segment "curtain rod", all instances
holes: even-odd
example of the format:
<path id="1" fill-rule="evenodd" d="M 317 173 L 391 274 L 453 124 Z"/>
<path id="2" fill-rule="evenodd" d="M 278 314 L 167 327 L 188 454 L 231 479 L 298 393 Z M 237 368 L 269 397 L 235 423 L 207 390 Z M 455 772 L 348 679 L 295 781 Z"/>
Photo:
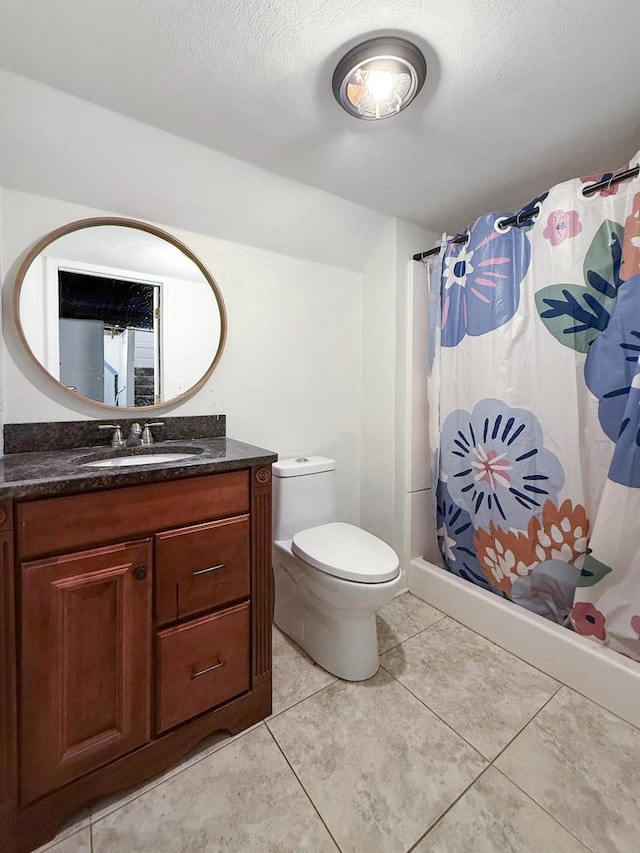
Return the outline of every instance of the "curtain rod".
<path id="1" fill-rule="evenodd" d="M 596 183 L 585 186 L 582 190 L 582 195 L 588 197 L 601 190 L 610 188 L 612 185 L 633 177 L 637 177 L 640 171 L 640 164 L 634 167 L 613 175 Z M 538 214 L 540 210 L 539 206 L 535 205 L 530 208 L 524 208 L 516 214 L 501 221 L 499 227 L 504 228 L 511 226 L 521 227 Z M 430 256 L 437 255 L 440 251 L 440 245 L 432 249 L 417 253 L 412 256 L 414 261 L 421 261 Z M 452 244 L 465 243 L 468 239 L 468 233 L 463 233 L 447 241 Z"/>

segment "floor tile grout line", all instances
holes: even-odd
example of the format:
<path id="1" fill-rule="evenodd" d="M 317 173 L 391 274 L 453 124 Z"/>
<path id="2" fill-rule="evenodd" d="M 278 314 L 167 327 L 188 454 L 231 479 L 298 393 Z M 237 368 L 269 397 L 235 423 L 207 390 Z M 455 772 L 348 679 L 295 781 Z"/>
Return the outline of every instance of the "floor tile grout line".
<path id="1" fill-rule="evenodd" d="M 391 672 L 381 663 L 381 667 L 405 690 L 418 701 L 459 738 L 461 739 L 481 757 L 486 762 L 491 763 L 491 760 L 482 754 L 479 749 L 470 742 L 465 736 L 460 733 L 446 720 L 425 702 L 422 698 L 418 696 L 408 687 L 404 684 Z"/>
<path id="2" fill-rule="evenodd" d="M 527 720 L 505 746 L 491 759 L 485 756 L 481 751 L 428 704 L 428 702 L 419 696 L 399 679 L 393 672 L 386 668 L 384 662 L 380 659 L 380 664 L 391 677 L 407 690 L 457 735 L 461 738 L 487 761 L 492 764 L 532 721 L 540 712 L 557 694 L 563 686 L 572 689 L 558 679 L 554 678 L 547 673 L 533 666 L 500 646 L 462 623 L 458 624 L 490 643 L 517 660 L 546 676 L 557 685 L 553 692 L 534 714 Z M 428 626 L 413 637 L 417 636 L 433 626 Z M 445 618 L 449 618 L 454 622 L 458 621 L 443 613 Z M 431 625 L 437 624 L 443 620 L 439 619 Z M 403 645 L 406 640 L 397 645 Z"/>
<path id="3" fill-rule="evenodd" d="M 562 820 L 552 814 L 529 793 L 525 790 L 504 771 L 500 767 L 492 765 L 495 770 L 499 773 L 533 803 L 545 813 L 550 818 L 559 825 L 570 835 L 574 838 L 591 853 L 599 853 L 599 851 L 595 850 L 588 844 L 576 835 L 572 830 L 568 828 Z"/>
<path id="4" fill-rule="evenodd" d="M 558 694 L 562 688 L 567 686 L 559 681 L 559 686 L 549 698 L 530 719 L 492 760 L 490 765 L 503 776 L 555 822 L 561 826 L 573 837 L 589 851 L 593 849 L 581 839 L 558 817 L 554 815 L 541 803 L 531 794 L 524 789 L 504 771 L 499 767 L 495 763 L 523 732 L 527 728 L 535 721 L 538 716 Z M 592 853 L 597 853 L 597 851 L 592 851 Z"/>
<path id="5" fill-rule="evenodd" d="M 470 627 L 460 620 L 442 611 L 444 616 L 463 627 L 530 667 L 543 674 L 592 703 L 604 711 L 614 716 L 640 732 L 640 726 L 636 725 L 598 702 L 581 691 L 559 678 L 551 675 L 547 671 L 536 665 L 531 663 L 478 631 Z M 427 601 L 419 599 L 430 606 L 436 608 Z M 514 605 L 516 608 L 520 605 Z"/>
<path id="6" fill-rule="evenodd" d="M 440 616 L 429 624 L 419 629 L 414 633 L 402 640 L 400 640 L 392 646 L 387 648 L 382 651 L 379 651 L 379 657 L 395 649 L 429 629 L 446 617 L 446 614 L 442 613 L 439 610 Z"/>
<path id="7" fill-rule="evenodd" d="M 521 788 L 504 772 L 494 763 L 505 751 L 533 721 L 544 708 L 548 705 L 561 689 L 563 685 L 559 684 L 554 692 L 535 713 L 519 730 L 503 749 L 491 760 L 480 754 L 488 763 L 480 773 L 438 817 L 408 851 L 410 853 L 421 843 L 442 820 L 445 816 L 487 772 L 492 767 L 503 776 L 551 819 L 566 831 L 588 850 L 594 853 L 591 848 L 566 827 L 564 823 L 549 812 L 529 794 Z M 468 743 L 466 739 L 450 726 L 449 726 L 456 734 Z M 439 715 L 423 702 L 440 720 Z M 477 748 L 470 744 L 472 748 L 479 752 Z"/>
<path id="8" fill-rule="evenodd" d="M 427 829 L 408 850 L 407 853 L 411 853 L 432 831 L 443 819 L 449 812 L 467 793 L 489 769 L 492 765 L 488 764 L 475 779 L 471 781 L 447 808 L 431 823 Z"/>
<path id="9" fill-rule="evenodd" d="M 146 787 L 134 796 L 124 802 L 120 805 L 115 806 L 112 810 L 94 820 L 93 811 L 93 806 L 89 805 L 90 815 L 89 825 L 94 826 L 120 809 L 125 807 L 149 793 L 162 785 L 171 781 L 204 760 L 211 757 L 215 754 L 251 732 L 258 730 L 261 725 L 265 725 L 265 720 L 262 720 L 257 723 L 240 732 L 235 735 L 230 735 L 227 742 L 223 742 L 215 746 L 200 757 L 173 773 L 166 778 L 160 779 L 154 784 Z M 125 797 L 126 791 L 115 792 L 115 796 L 120 793 Z M 173 768 L 169 767 L 167 773 Z M 146 785 L 143 781 L 142 786 Z"/>
<path id="10" fill-rule="evenodd" d="M 514 742 L 524 731 L 538 716 L 557 695 L 564 685 L 559 684 L 557 688 L 532 716 L 521 727 L 513 737 L 508 742 L 496 755 L 491 762 L 493 764 Z"/>
<path id="11" fill-rule="evenodd" d="M 541 707 L 536 713 L 495 757 L 490 764 L 512 784 L 534 803 L 546 814 L 553 820 L 561 826 L 581 844 L 593 853 L 597 853 L 597 851 L 592 851 L 592 848 L 581 839 L 558 817 L 553 814 L 530 793 L 523 788 L 495 763 L 523 732 L 527 728 L 534 722 L 540 713 L 541 713 L 566 685 L 559 683 L 558 688 Z"/>
<path id="12" fill-rule="evenodd" d="M 398 679 L 394 674 L 387 670 L 381 659 L 380 661 L 380 665 L 384 670 L 388 674 L 402 687 L 406 690 L 432 713 L 456 735 L 460 738 L 482 758 L 486 762 L 486 765 L 480 773 L 460 794 L 430 826 L 427 830 L 415 843 L 410 849 L 410 851 L 415 849 L 415 848 L 435 827 L 455 804 L 466 794 L 469 789 L 475 785 L 478 781 L 494 763 L 497 759 L 508 747 L 524 730 L 557 694 L 563 687 L 563 683 L 556 679 L 553 679 L 557 685 L 554 691 L 529 720 L 527 720 L 508 742 L 496 755 L 492 760 L 483 755 L 479 750 L 437 713 L 425 702 Z M 532 797 L 524 791 L 522 791 L 523 794 L 545 812 L 549 818 L 559 825 L 575 838 L 579 843 L 584 844 L 581 840 L 574 835 L 565 825 L 551 814 Z M 442 617 L 399 643 L 391 648 L 396 648 L 414 637 L 417 636 L 427 630 L 441 620 Z M 336 679 L 329 685 L 327 685 L 304 699 L 300 700 L 291 707 L 295 707 L 295 705 L 299 704 L 312 696 L 316 695 L 327 688 L 341 679 Z M 512 784 L 516 785 L 510 778 L 496 767 L 495 769 L 508 779 Z M 317 809 L 306 789 L 304 790 L 317 812 Z M 273 719 L 286 711 L 283 711 L 268 719 Z M 380 659 L 388 651 L 392 649 L 388 649 L 380 655 Z M 277 740 L 269 728 L 269 731 L 277 744 Z M 287 759 L 285 754 L 285 760 L 289 763 Z M 291 770 L 295 773 L 292 766 Z M 278 745 L 282 752 L 282 750 L 279 744 Z M 515 786 L 520 790 L 519 786 Z"/>
<path id="13" fill-rule="evenodd" d="M 117 806 L 108 814 L 110 814 L 127 805 L 152 790 L 178 776 L 184 771 L 189 769 L 205 759 L 210 757 L 236 740 L 238 740 L 249 732 L 257 729 L 261 725 L 265 725 L 272 738 L 277 741 L 269 728 L 268 723 L 270 720 L 275 719 L 308 699 L 322 692 L 331 686 L 336 684 L 341 679 L 335 678 L 332 681 L 310 694 L 298 700 L 292 705 L 285 709 L 261 721 L 256 726 L 252 726 L 251 728 L 239 733 L 231 739 L 229 739 L 229 743 L 223 742 L 216 745 L 209 751 L 205 752 L 202 756 L 197 758 L 191 763 L 165 779 L 160 780 L 155 784 L 128 800 L 121 806 Z M 471 743 L 452 726 L 438 714 L 423 700 L 405 685 L 383 665 L 381 661 L 381 665 L 384 670 L 406 690 L 415 698 L 429 710 L 455 734 L 471 747 L 474 751 L 480 755 L 482 759 L 488 762 L 486 767 L 481 772 L 479 776 L 464 790 L 467 790 L 485 773 L 489 766 L 492 766 L 494 763 L 516 739 L 533 721 L 546 706 L 557 694 L 561 690 L 563 686 L 570 690 L 575 690 L 573 688 L 558 679 L 552 679 L 559 685 L 554 692 L 538 710 L 521 728 L 501 750 L 493 759 L 488 759 Z M 400 642 L 394 646 L 386 650 L 382 653 L 383 655 L 395 648 L 407 642 L 435 625 L 442 621 L 443 618 L 450 618 L 454 623 L 458 621 L 444 613 L 440 612 L 441 615 L 436 620 Z M 496 646 L 501 650 L 506 652 L 527 665 L 532 666 L 533 669 L 537 670 L 551 678 L 554 678 L 542 670 L 538 670 L 538 668 L 520 658 L 492 641 L 462 623 L 457 623 L 459 624 Z M 517 785 L 516 786 L 525 795 L 540 807 L 550 818 L 559 823 L 572 835 L 574 835 L 560 821 L 551 814 L 532 797 Z M 92 848 L 93 850 L 93 833 L 92 826 L 104 818 L 98 818 L 94 823 L 94 818 L 92 810 L 90 810 L 89 824 L 91 836 Z M 503 773 L 509 781 L 516 785 L 516 783 Z M 304 788 L 304 786 L 302 786 L 305 791 L 305 794 L 311 799 Z M 282 753 L 282 750 L 278 743 L 278 747 Z M 584 844 L 580 839 L 576 839 L 581 843 Z M 435 822 L 438 823 L 442 816 Z M 589 701 L 593 701 L 586 697 L 585 698 Z M 624 722 L 629 722 L 624 720 L 620 719 Z M 574 691 L 580 695 L 578 691 Z M 606 711 L 609 709 L 601 709 Z M 495 768 L 500 772 L 499 768 Z M 434 823 L 431 828 L 436 825 Z M 430 828 L 427 832 L 432 830 Z M 291 768 L 294 773 L 296 772 Z M 463 797 L 463 794 L 459 795 Z M 104 815 L 105 818 L 108 815 Z M 315 810 L 315 803 L 314 808 Z"/>
<path id="14" fill-rule="evenodd" d="M 336 683 L 336 682 L 342 680 L 335 676 L 332 681 L 309 694 L 297 700 L 291 705 L 286 708 L 281 710 L 274 714 L 273 713 L 264 719 L 263 722 L 266 722 L 275 719 L 308 699 L 320 693 Z"/>
<path id="15" fill-rule="evenodd" d="M 338 682 L 342 680 L 335 676 L 332 681 L 310 694 L 297 700 L 294 704 L 260 721 L 257 725 L 253 726 L 246 730 L 230 737 L 229 743 L 222 742 L 211 749 L 211 752 L 207 751 L 200 757 L 196 758 L 192 762 L 166 778 L 160 779 L 156 783 L 145 788 L 122 804 L 116 806 L 108 813 L 94 819 L 93 808 L 89 806 L 90 812 L 89 825 L 92 826 L 122 808 L 123 808 L 151 791 L 175 778 L 185 771 L 219 751 L 242 737 L 250 731 L 257 729 L 259 725 L 267 725 L 268 721 L 275 719 L 310 698 L 317 695 Z M 307 654 L 296 644 L 293 645 L 304 655 Z M 415 636 L 432 626 L 430 625 L 411 636 Z M 444 618 L 444 613 L 435 622 L 430 624 L 436 624 L 440 619 Z M 401 645 L 405 640 L 396 645 Z M 311 659 L 308 660 L 315 665 Z"/>
<path id="16" fill-rule="evenodd" d="M 335 845 L 337 850 L 342 853 L 342 849 L 336 840 L 309 793 L 293 767 L 286 754 L 277 739 L 275 735 L 266 723 L 267 729 L 277 748 L 280 752 L 284 759 L 311 805 Z"/>
<path id="17" fill-rule="evenodd" d="M 640 732 L 640 726 L 636 725 L 615 712 L 604 706 L 592 698 L 568 683 L 557 677 L 552 675 L 540 667 L 528 661 L 476 630 L 472 628 L 460 620 L 443 611 L 440 610 L 428 601 L 421 598 L 409 590 L 408 594 L 412 595 L 419 600 L 441 613 L 443 617 L 447 618 L 490 643 L 528 666 L 539 672 L 582 697 L 604 711 L 610 714 Z M 434 625 L 441 621 L 441 619 L 437 619 Z M 514 605 L 516 608 L 520 605 Z M 571 633 L 575 633 L 568 629 Z"/>
<path id="18" fill-rule="evenodd" d="M 471 632 L 482 639 L 529 667 L 544 675 L 548 678 L 560 684 L 565 684 L 560 679 L 551 675 L 543 669 L 533 664 L 481 633 L 470 627 L 463 622 L 445 613 L 444 616 L 460 626 Z M 517 607 L 520 605 L 513 605 Z"/>
<path id="19" fill-rule="evenodd" d="M 472 748 L 486 761 L 492 764 L 537 716 L 565 685 L 555 680 L 558 686 L 533 715 L 528 719 L 508 742 L 493 758 L 489 758 L 482 753 L 479 748 L 472 743 L 462 734 L 458 731 L 423 699 L 415 693 L 389 670 L 388 670 L 381 661 L 381 665 L 389 675 L 393 678 L 413 696 L 419 701 L 440 720 L 459 737 L 461 738 Z"/>
<path id="20" fill-rule="evenodd" d="M 489 759 L 485 756 L 472 744 L 452 726 L 438 714 L 425 702 L 417 696 L 388 670 L 386 668 L 381 659 L 380 665 L 397 683 L 407 691 L 430 711 L 456 735 L 471 747 L 474 751 L 480 755 L 483 760 L 487 762 L 485 766 L 480 773 L 460 794 L 438 817 L 429 827 L 425 833 L 409 848 L 409 853 L 426 837 L 453 807 L 479 780 L 487 771 L 490 767 L 494 766 L 494 763 L 497 759 L 537 716 L 565 685 L 557 679 L 552 679 L 557 685 L 554 691 L 544 703 L 522 727 L 518 731 L 510 740 L 496 755 L 493 759 Z M 510 783 L 515 785 L 522 793 L 545 813 L 552 820 L 560 826 L 579 842 L 585 846 L 589 851 L 590 849 L 583 841 L 576 836 L 559 820 L 551 814 L 539 803 L 532 797 L 520 788 L 505 774 L 496 767 L 496 771 L 500 772 Z M 394 646 L 384 651 L 379 657 L 381 658 L 386 652 L 391 651 L 391 648 L 396 648 L 416 636 L 422 633 L 445 618 L 446 614 L 444 614 L 439 618 L 426 627 L 421 629 L 411 636 L 404 639 Z M 323 823 L 326 826 L 312 799 L 302 784 L 294 770 L 291 766 L 283 752 L 285 759 L 298 779 L 306 794 Z M 306 698 L 321 692 L 327 687 L 332 685 L 327 685 Z M 269 728 L 271 734 L 277 744 L 277 740 Z M 272 719 L 285 711 L 283 711 L 269 719 Z M 306 700 L 301 699 L 295 705 Z M 333 684 L 340 679 L 337 679 L 330 684 Z M 549 675 L 541 670 L 542 674 Z M 278 745 L 281 751 L 283 749 Z M 537 669 L 535 666 L 531 668 Z M 526 664 L 528 662 L 522 661 Z M 296 707 L 294 705 L 290 707 Z M 489 640 L 488 642 L 493 642 Z M 513 657 L 518 657 L 514 655 Z M 331 837 L 333 837 L 330 832 Z M 335 839 L 333 839 L 336 844 Z"/>

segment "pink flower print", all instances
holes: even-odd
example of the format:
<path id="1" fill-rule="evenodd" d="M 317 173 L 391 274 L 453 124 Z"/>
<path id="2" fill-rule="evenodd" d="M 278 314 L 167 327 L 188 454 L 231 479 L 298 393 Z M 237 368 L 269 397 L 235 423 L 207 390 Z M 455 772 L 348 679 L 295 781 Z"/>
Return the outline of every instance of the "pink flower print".
<path id="1" fill-rule="evenodd" d="M 543 237 L 548 240 L 554 246 L 558 245 L 567 239 L 578 235 L 582 230 L 582 224 L 580 221 L 578 211 L 573 210 L 571 211 L 555 210 L 549 215 L 546 226 L 543 232 Z"/>
<path id="2" fill-rule="evenodd" d="M 640 639 L 640 615 L 634 615 L 630 620 L 631 628 L 637 633 Z"/>
<path id="3" fill-rule="evenodd" d="M 620 277 L 623 281 L 627 281 L 640 273 L 640 192 L 634 196 L 632 213 L 626 218 L 623 242 L 623 261 L 620 270 Z"/>
<path id="4" fill-rule="evenodd" d="M 571 620 L 574 627 L 577 632 L 585 636 L 594 636 L 600 640 L 605 640 L 606 636 L 605 625 L 605 616 L 589 602 L 579 602 L 574 605 L 571 616 Z"/>

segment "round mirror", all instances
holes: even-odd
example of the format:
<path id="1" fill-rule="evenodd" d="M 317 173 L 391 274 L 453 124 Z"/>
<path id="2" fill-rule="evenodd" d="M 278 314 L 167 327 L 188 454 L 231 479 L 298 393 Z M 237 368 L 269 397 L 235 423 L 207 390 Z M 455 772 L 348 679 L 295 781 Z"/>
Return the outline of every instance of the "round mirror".
<path id="1" fill-rule="evenodd" d="M 29 252 L 17 274 L 14 296 L 14 311 L 19 337 L 40 368 L 67 391 L 110 408 L 128 409 L 164 405 L 193 394 L 208 379 L 221 357 L 226 337 L 226 311 L 217 283 L 196 256 L 175 237 L 153 226 L 138 221 L 115 218 L 93 218 L 70 223 L 45 236 Z"/>

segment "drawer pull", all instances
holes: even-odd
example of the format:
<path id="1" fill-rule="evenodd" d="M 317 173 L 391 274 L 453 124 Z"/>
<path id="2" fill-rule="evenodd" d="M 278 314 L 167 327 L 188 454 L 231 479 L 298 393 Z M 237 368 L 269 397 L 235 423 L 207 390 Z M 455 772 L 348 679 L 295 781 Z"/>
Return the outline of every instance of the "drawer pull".
<path id="1" fill-rule="evenodd" d="M 225 661 L 218 661 L 217 663 L 211 666 L 198 671 L 194 671 L 191 676 L 192 680 L 193 679 L 217 669 L 225 665 Z"/>
<path id="2" fill-rule="evenodd" d="M 224 564 L 218 564 L 202 569 L 193 571 L 191 575 L 196 576 L 208 573 L 224 568 Z"/>

